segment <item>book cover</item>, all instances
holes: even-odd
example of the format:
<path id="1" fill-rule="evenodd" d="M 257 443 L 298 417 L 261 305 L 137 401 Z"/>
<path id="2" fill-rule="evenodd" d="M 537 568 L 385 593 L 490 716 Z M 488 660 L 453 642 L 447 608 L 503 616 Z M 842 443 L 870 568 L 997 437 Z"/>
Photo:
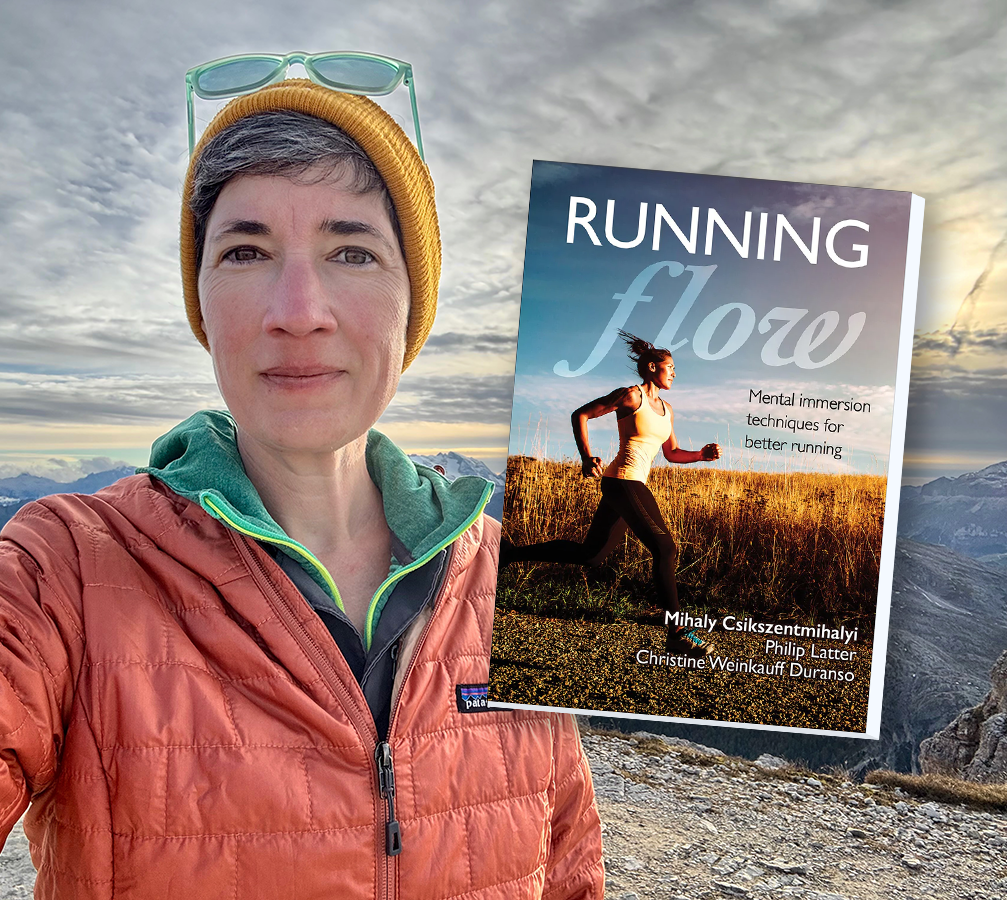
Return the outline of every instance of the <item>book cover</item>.
<path id="1" fill-rule="evenodd" d="M 879 731 L 924 200 L 904 192 L 538 161 L 533 164 L 489 690 L 491 705 L 877 738 Z"/>

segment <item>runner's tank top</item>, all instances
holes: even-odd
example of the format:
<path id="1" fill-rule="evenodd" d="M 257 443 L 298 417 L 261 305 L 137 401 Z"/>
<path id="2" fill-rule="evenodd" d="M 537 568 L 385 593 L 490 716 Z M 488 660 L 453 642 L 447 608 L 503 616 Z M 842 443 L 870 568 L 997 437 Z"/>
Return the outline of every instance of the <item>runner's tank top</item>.
<path id="1" fill-rule="evenodd" d="M 653 410 L 641 386 L 641 402 L 639 408 L 630 415 L 618 420 L 620 443 L 619 453 L 604 471 L 604 476 L 646 482 L 654 459 L 662 444 L 670 437 L 672 428 L 670 410 L 662 399 L 664 415 L 660 415 Z"/>

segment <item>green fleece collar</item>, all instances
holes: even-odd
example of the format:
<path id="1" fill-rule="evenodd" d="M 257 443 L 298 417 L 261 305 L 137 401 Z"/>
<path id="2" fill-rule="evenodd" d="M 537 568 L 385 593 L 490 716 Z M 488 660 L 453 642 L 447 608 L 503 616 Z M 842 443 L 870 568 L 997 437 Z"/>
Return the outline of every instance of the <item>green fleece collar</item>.
<path id="1" fill-rule="evenodd" d="M 159 480 L 235 530 L 275 545 L 298 562 L 342 610 L 338 589 L 324 566 L 307 548 L 290 538 L 269 514 L 245 471 L 237 447 L 235 422 L 228 412 L 201 410 L 153 442 L 149 466 L 136 469 Z M 397 580 L 427 562 L 464 532 L 478 518 L 493 492 L 493 485 L 481 478 L 466 475 L 450 482 L 431 469 L 414 464 L 390 439 L 372 428 L 367 438 L 366 461 L 369 475 L 382 494 L 385 518 L 393 534 L 412 558 L 392 561 L 389 574 L 371 600 L 364 639 L 368 648 L 378 618 Z"/>

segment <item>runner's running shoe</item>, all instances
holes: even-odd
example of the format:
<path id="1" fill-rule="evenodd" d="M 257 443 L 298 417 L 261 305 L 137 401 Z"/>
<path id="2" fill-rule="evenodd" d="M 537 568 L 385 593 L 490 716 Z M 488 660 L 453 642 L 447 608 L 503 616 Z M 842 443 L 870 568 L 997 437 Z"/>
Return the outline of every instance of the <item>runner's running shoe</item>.
<path id="1" fill-rule="evenodd" d="M 713 651 L 713 646 L 698 636 L 695 631 L 675 630 L 670 629 L 667 636 L 665 652 L 669 655 L 681 655 L 699 658 L 709 656 Z"/>

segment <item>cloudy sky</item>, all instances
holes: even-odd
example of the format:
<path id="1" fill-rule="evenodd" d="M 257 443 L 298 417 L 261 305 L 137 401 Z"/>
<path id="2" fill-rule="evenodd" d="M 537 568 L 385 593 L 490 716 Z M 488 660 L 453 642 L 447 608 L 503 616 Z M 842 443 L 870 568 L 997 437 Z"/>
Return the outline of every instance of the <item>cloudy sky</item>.
<path id="1" fill-rule="evenodd" d="M 383 427 L 410 450 L 458 449 L 502 468 L 507 438 L 531 162 L 540 159 L 914 191 L 928 201 L 904 474 L 914 482 L 978 468 L 1007 457 L 1007 38 L 1004 4 L 977 0 L 831 3 L 814 0 L 663 2 L 353 3 L 303 1 L 292 11 L 256 0 L 239 5 L 187 0 L 164 3 L 39 0 L 5 5 L 0 60 L 0 473 L 87 470 L 97 456 L 142 464 L 152 439 L 198 408 L 220 404 L 208 359 L 185 325 L 177 266 L 177 218 L 185 155 L 184 70 L 224 55 L 252 51 L 361 49 L 406 59 L 414 65 L 426 150 L 437 187 L 445 253 L 439 320 L 428 347 L 408 373 Z"/>

